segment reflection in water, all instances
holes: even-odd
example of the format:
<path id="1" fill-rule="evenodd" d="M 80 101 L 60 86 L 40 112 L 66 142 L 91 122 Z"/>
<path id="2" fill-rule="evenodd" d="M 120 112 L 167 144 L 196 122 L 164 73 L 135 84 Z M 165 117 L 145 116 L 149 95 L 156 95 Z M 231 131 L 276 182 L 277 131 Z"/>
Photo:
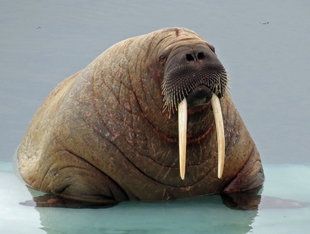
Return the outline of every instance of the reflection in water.
<path id="1" fill-rule="evenodd" d="M 118 204 L 118 202 L 111 201 L 107 203 L 97 202 L 98 203 L 90 202 L 73 200 L 64 198 L 51 194 L 47 194 L 33 189 L 29 187 L 27 187 L 29 191 L 32 195 L 33 196 L 33 200 L 29 200 L 20 203 L 21 205 L 37 207 L 51 207 L 56 208 L 54 207 L 67 208 L 92 208 L 96 209 L 101 208 L 108 208 Z"/>
<path id="2" fill-rule="evenodd" d="M 233 210 L 224 206 L 221 200 L 220 196 L 208 196 L 198 198 L 172 202 L 149 203 L 141 202 L 124 202 L 111 208 L 101 209 L 75 209 L 51 208 L 37 207 L 36 209 L 40 214 L 41 224 L 44 230 L 48 233 L 68 232 L 73 233 L 87 233 L 91 228 L 93 233 L 143 233 L 151 231 L 155 233 L 227 233 L 227 229 L 232 231 L 229 233 L 246 233 L 251 230 L 251 225 L 254 219 L 257 214 L 257 210 L 249 211 Z"/>
<path id="3" fill-rule="evenodd" d="M 229 229 L 229 233 L 248 233 L 252 228 L 252 224 L 258 213 L 258 207 L 260 211 L 266 208 L 270 209 L 279 208 L 288 209 L 310 206 L 310 203 L 304 202 L 300 202 L 273 197 L 261 196 L 262 190 L 255 189 L 250 191 L 241 193 L 223 194 L 221 200 L 220 196 L 208 196 L 171 202 L 124 202 L 114 206 L 109 205 L 107 208 L 93 209 L 87 209 L 54 208 L 59 206 L 75 208 L 83 208 L 87 207 L 96 208 L 93 204 L 84 204 L 67 201 L 55 204 L 55 198 L 50 195 L 39 196 L 34 199 L 38 206 L 51 206 L 49 207 L 35 207 L 40 214 L 42 229 L 49 233 L 66 232 L 83 233 L 88 231 L 92 226 L 92 233 L 144 233 L 151 230 L 154 233 L 187 233 L 191 232 L 200 233 L 226 233 Z"/>
<path id="4" fill-rule="evenodd" d="M 108 208 L 118 204 L 118 202 L 107 202 L 109 203 L 97 202 L 98 203 L 91 202 L 74 200 L 66 198 L 51 194 L 47 194 L 33 189 L 29 187 L 28 188 L 34 199 L 19 203 L 26 206 L 43 207 L 51 207 L 56 208 L 54 207 L 67 208 Z M 261 196 L 260 187 L 252 190 L 243 192 L 229 193 L 224 193 L 220 195 L 225 205 L 230 208 L 240 210 L 257 210 L 260 204 L 261 200 Z M 269 203 L 272 207 L 272 202 L 276 200 L 268 199 Z M 280 204 L 279 202 L 276 204 Z"/>

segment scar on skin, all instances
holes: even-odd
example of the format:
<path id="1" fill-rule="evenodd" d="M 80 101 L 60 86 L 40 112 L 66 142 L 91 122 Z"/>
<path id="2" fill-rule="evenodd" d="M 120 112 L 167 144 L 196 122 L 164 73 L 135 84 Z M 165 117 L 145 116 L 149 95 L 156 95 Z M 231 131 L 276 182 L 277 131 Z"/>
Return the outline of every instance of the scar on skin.
<path id="1" fill-rule="evenodd" d="M 175 29 L 176 37 L 180 36 L 179 35 L 179 29 Z"/>

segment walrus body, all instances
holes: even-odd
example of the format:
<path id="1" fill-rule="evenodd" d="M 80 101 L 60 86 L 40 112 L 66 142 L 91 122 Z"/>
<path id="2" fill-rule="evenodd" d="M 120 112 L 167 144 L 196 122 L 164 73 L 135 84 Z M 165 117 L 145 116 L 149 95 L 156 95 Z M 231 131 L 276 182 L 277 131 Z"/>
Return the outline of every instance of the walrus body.
<path id="1" fill-rule="evenodd" d="M 178 199 L 210 194 L 244 191 L 256 188 L 262 184 L 264 179 L 260 157 L 255 145 L 228 94 L 224 93 L 220 99 L 224 122 L 226 159 L 222 179 L 217 178 L 217 137 L 212 108 L 209 102 L 189 109 L 188 113 L 186 176 L 184 180 L 179 177 L 178 134 L 178 122 L 176 113 L 165 108 L 163 88 L 167 63 L 175 58 L 170 55 L 180 47 L 191 48 L 201 44 L 206 51 L 207 57 L 216 58 L 213 48 L 198 35 L 190 30 L 177 28 L 168 28 L 125 40 L 110 47 L 85 68 L 62 82 L 51 92 L 34 117 L 18 150 L 19 170 L 26 183 L 35 189 L 73 199 L 92 202 L 109 201 L 142 200 L 149 201 Z M 193 59 L 187 56 L 188 61 Z"/>

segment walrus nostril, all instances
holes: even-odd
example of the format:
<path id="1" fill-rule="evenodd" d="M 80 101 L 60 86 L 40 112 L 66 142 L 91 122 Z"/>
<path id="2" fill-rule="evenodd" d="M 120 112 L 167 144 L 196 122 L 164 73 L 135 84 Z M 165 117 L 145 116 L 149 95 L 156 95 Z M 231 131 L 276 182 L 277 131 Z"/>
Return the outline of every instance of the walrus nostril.
<path id="1" fill-rule="evenodd" d="M 205 58 L 205 54 L 203 52 L 199 52 L 197 56 L 198 60 L 201 60 Z"/>
<path id="2" fill-rule="evenodd" d="M 197 54 L 195 53 L 194 55 L 189 53 L 187 54 L 186 55 L 186 59 L 188 62 L 193 61 L 199 59 L 197 60 L 202 60 L 207 56 L 203 53 L 205 52 L 198 52 Z"/>
<path id="3" fill-rule="evenodd" d="M 189 61 L 194 61 L 194 57 L 190 54 L 186 54 L 186 60 Z"/>

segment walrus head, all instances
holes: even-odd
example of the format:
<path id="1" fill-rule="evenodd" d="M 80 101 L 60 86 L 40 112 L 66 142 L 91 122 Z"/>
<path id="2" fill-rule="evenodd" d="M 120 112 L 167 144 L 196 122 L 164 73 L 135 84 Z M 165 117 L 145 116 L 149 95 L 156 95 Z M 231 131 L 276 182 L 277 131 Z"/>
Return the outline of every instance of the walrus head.
<path id="1" fill-rule="evenodd" d="M 185 43 L 170 49 L 166 60 L 164 72 L 164 78 L 162 83 L 162 87 L 164 106 L 168 111 L 170 115 L 178 109 L 179 141 L 179 151 L 180 173 L 181 178 L 184 179 L 185 173 L 186 158 L 187 118 L 187 108 L 192 109 L 198 108 L 209 103 L 211 101 L 217 130 L 218 150 L 218 177 L 221 178 L 223 172 L 225 152 L 225 142 L 223 120 L 219 98 L 223 97 L 227 87 L 228 79 L 227 73 L 215 53 L 214 47 L 206 43 Z"/>

